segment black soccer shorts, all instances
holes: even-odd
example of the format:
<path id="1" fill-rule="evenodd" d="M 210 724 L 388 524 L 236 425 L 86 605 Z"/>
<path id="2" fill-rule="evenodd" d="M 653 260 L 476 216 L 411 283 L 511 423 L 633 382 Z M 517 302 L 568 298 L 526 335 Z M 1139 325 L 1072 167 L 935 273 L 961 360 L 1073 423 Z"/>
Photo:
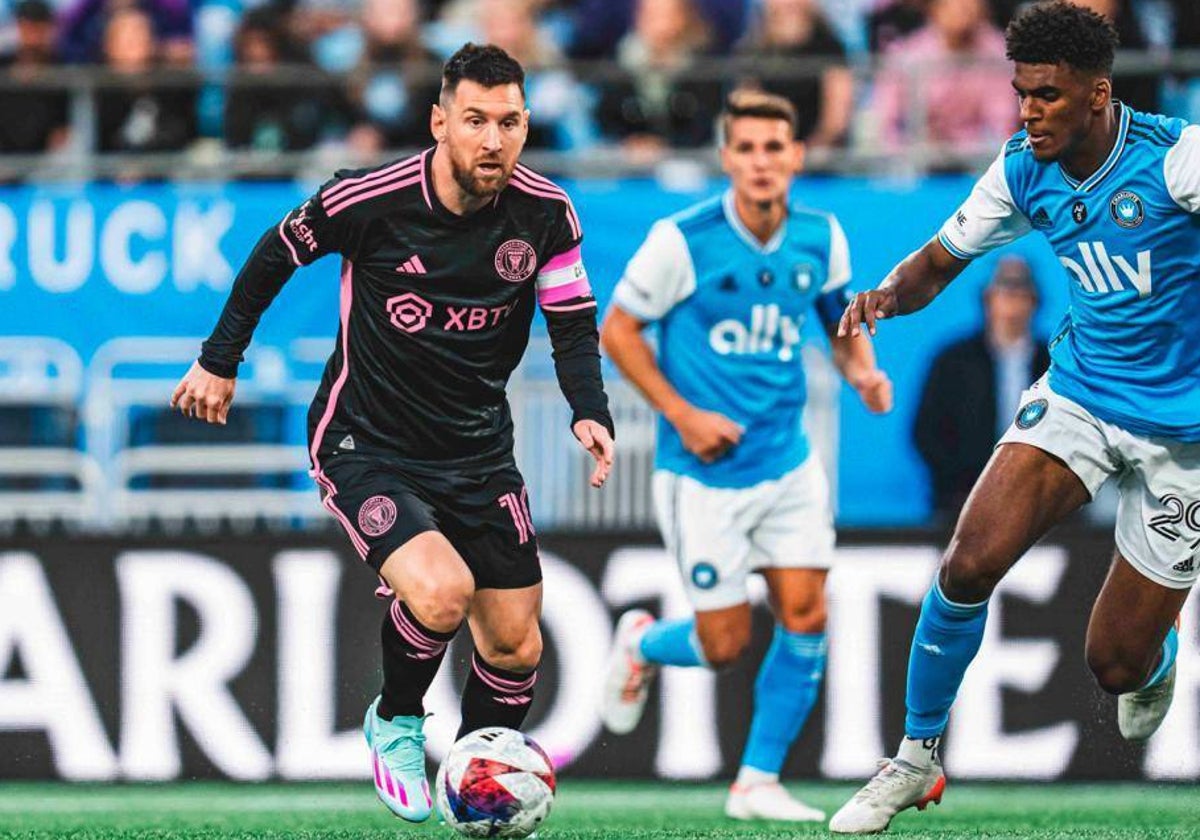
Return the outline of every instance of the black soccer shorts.
<path id="1" fill-rule="evenodd" d="M 316 476 L 324 506 L 340 521 L 359 554 L 377 572 L 393 551 L 424 531 L 437 531 L 444 535 L 466 563 L 475 578 L 476 589 L 512 589 L 532 586 L 542 580 L 536 536 L 524 481 L 515 464 L 484 470 L 419 470 L 398 460 L 374 456 L 339 453 L 322 459 L 322 471 Z"/>

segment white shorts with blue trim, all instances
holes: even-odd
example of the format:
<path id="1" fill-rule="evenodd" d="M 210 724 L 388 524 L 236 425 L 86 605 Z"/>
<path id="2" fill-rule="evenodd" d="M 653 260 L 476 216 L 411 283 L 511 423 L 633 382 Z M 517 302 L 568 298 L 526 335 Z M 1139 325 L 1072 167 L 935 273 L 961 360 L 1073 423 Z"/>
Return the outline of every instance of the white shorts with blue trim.
<path id="1" fill-rule="evenodd" d="M 713 488 L 689 477 L 661 470 L 652 477 L 657 516 L 668 552 L 678 563 L 690 602 L 696 611 L 723 609 L 748 601 L 747 578 L 751 571 L 764 568 L 799 568 L 828 569 L 833 564 L 835 539 L 827 479 L 818 458 L 812 454 L 804 463 L 781 477 L 746 488 Z"/>
<path id="2" fill-rule="evenodd" d="M 1176 589 L 1190 588 L 1200 576 L 1200 444 L 1139 436 L 1095 417 L 1079 404 L 1051 390 L 1047 374 L 1023 393 L 1017 417 L 997 445 L 1021 443 L 1037 447 L 1061 460 L 1077 475 L 1093 498 L 1106 481 L 1116 479 L 1119 496 L 1115 538 L 1117 550 L 1140 573 L 1163 586 Z"/>

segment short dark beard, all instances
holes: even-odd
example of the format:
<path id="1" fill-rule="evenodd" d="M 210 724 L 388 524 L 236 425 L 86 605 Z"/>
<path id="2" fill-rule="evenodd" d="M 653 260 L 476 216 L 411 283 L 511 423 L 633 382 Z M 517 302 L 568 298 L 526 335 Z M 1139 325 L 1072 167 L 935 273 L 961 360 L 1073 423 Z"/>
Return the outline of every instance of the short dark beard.
<path id="1" fill-rule="evenodd" d="M 463 192 L 475 198 L 484 198 L 492 196 L 504 189 L 508 182 L 508 175 L 503 177 L 494 189 L 483 189 L 480 185 L 479 179 L 474 176 L 472 169 L 466 169 L 460 170 L 451 158 L 451 168 L 454 179 Z"/>

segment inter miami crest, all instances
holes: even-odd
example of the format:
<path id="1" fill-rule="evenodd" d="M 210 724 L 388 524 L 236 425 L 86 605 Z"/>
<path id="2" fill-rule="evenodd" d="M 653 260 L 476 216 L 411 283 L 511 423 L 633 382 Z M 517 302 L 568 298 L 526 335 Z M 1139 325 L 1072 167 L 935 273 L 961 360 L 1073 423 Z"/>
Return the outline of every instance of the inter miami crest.
<path id="1" fill-rule="evenodd" d="M 537 260 L 533 246 L 523 240 L 517 239 L 512 239 L 503 243 L 497 250 L 494 260 L 495 271 L 506 281 L 516 283 L 528 279 L 535 272 Z"/>
<path id="2" fill-rule="evenodd" d="M 1082 224 L 1087 220 L 1088 214 L 1087 206 L 1081 201 L 1076 201 L 1073 206 L 1071 211 L 1072 217 L 1077 224 Z"/>

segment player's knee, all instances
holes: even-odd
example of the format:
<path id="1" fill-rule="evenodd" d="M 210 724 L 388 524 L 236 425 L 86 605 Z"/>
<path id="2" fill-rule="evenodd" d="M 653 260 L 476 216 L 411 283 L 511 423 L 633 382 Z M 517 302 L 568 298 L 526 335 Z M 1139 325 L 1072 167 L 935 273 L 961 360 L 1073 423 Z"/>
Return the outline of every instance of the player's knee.
<path id="1" fill-rule="evenodd" d="M 738 660 L 745 651 L 749 643 L 749 630 L 743 631 L 739 628 L 733 628 L 725 632 L 700 635 L 700 640 L 705 659 L 708 665 L 715 668 L 721 668 L 732 664 Z"/>
<path id="2" fill-rule="evenodd" d="M 825 632 L 827 615 L 823 598 L 820 602 L 808 605 L 801 609 L 792 610 L 785 613 L 781 617 L 780 623 L 787 632 L 798 634 L 813 634 Z"/>
<path id="3" fill-rule="evenodd" d="M 1099 687 L 1109 694 L 1117 695 L 1137 690 L 1147 679 L 1146 668 L 1140 663 L 1135 663 L 1109 651 L 1089 647 L 1086 653 L 1087 663 Z"/>
<path id="4" fill-rule="evenodd" d="M 540 633 L 533 633 L 520 640 L 493 640 L 483 646 L 487 649 L 480 651 L 486 661 L 497 668 L 523 673 L 535 670 L 539 664 L 542 656 L 543 648 Z"/>
<path id="5" fill-rule="evenodd" d="M 995 550 L 986 539 L 969 536 L 961 537 L 957 534 L 943 558 L 938 580 L 944 595 L 951 601 L 962 603 L 977 603 L 988 599 L 1002 578 L 1007 564 L 999 561 Z"/>
<path id="6" fill-rule="evenodd" d="M 471 599 L 471 590 L 451 582 L 442 582 L 427 580 L 405 588 L 404 599 L 409 608 L 422 624 L 437 632 L 448 632 L 458 627 L 465 619 Z"/>

